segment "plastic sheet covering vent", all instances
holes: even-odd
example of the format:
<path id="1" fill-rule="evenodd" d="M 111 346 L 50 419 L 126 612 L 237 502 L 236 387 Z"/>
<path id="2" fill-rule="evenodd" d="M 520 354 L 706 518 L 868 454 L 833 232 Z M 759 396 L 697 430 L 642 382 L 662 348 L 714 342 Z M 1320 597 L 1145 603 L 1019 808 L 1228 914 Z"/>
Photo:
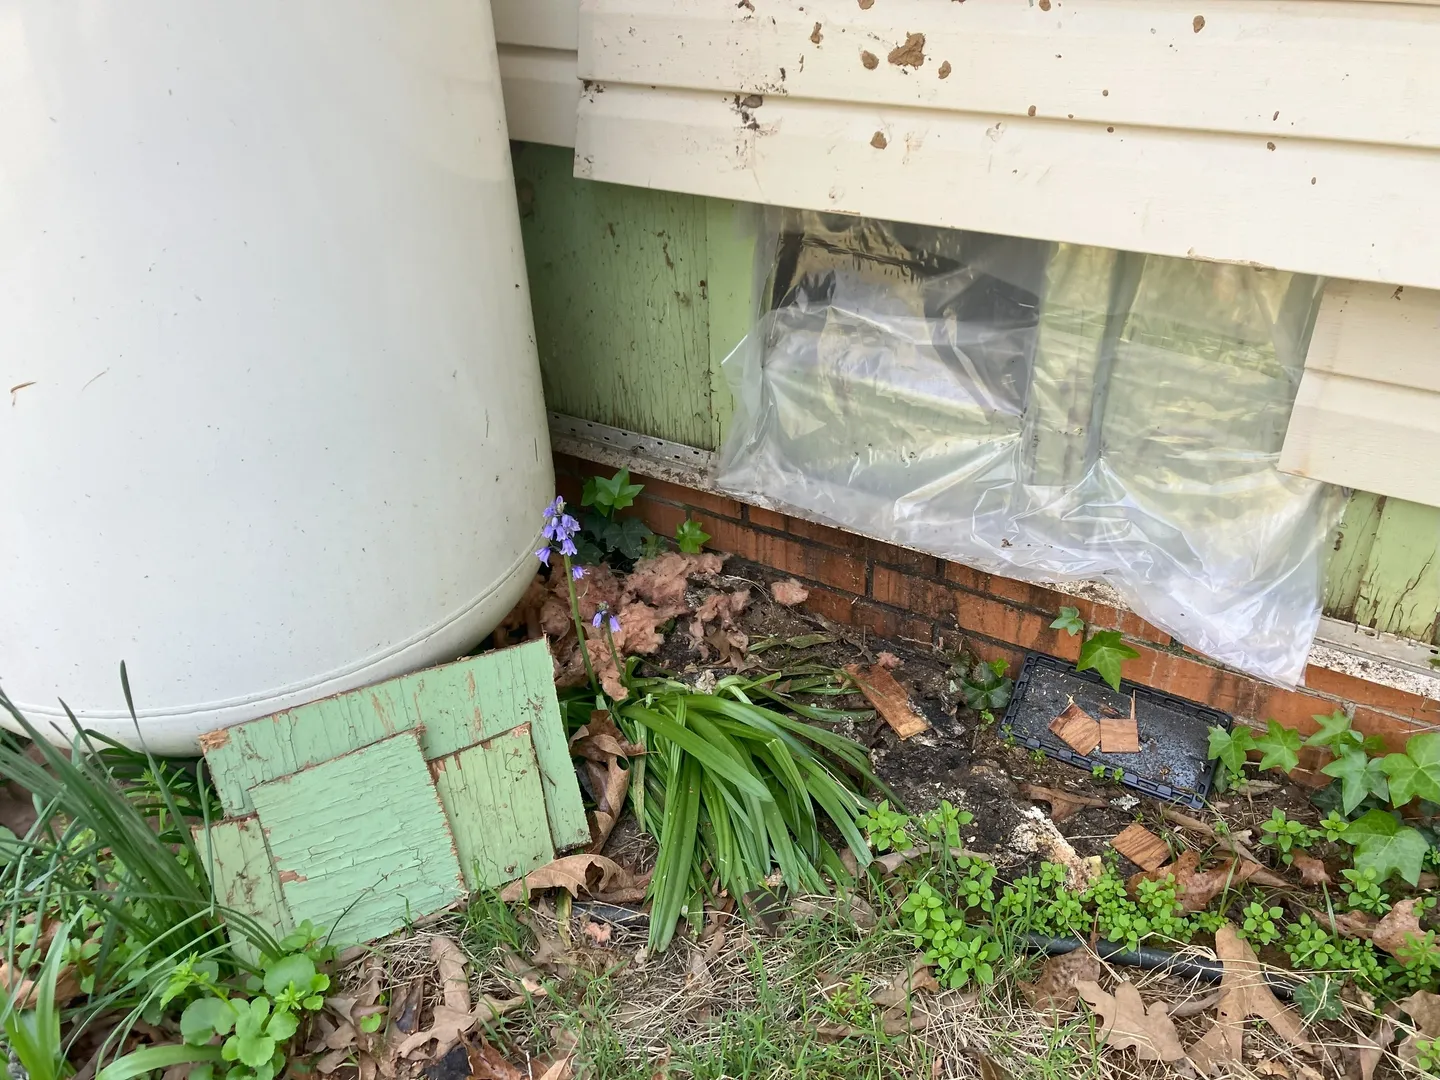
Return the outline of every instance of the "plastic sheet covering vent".
<path id="1" fill-rule="evenodd" d="M 1278 684 L 1297 684 L 1321 615 L 1323 554 L 1344 502 L 1342 490 L 1276 470 L 1319 300 L 1321 279 L 1291 273 L 795 211 L 778 211 L 759 324 L 724 364 L 738 405 L 716 471 L 721 487 L 801 510 L 820 519 L 1004 575 L 1042 581 L 1105 579 L 1136 612 L 1203 653 Z"/>

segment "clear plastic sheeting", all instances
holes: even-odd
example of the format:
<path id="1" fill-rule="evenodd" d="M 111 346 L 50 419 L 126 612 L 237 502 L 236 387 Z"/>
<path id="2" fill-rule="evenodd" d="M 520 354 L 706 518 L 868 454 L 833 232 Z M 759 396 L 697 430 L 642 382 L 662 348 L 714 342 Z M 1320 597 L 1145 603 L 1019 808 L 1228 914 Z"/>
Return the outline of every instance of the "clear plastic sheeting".
<path id="1" fill-rule="evenodd" d="M 720 486 L 844 527 L 996 573 L 1038 581 L 1104 579 L 1143 617 L 1211 657 L 1276 683 L 1294 685 L 1301 677 L 1321 612 L 1324 553 L 1344 503 L 1341 490 L 1276 470 L 1322 286 L 1317 278 L 1274 271 L 783 210 L 767 273 L 761 322 L 725 363 L 737 407 L 717 468 Z"/>

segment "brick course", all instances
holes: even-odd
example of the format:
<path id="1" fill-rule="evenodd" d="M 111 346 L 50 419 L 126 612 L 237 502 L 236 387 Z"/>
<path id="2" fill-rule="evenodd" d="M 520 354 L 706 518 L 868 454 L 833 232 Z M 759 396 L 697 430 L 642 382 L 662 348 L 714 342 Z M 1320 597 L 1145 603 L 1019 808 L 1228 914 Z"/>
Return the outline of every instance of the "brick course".
<path id="1" fill-rule="evenodd" d="M 656 531 L 672 536 L 678 523 L 693 516 L 712 537 L 708 547 L 761 564 L 805 582 L 812 592 L 805 606 L 831 619 L 885 637 L 933 644 L 953 651 L 963 646 L 985 660 L 1004 658 L 1017 670 L 1027 649 L 1075 660 L 1080 639 L 1049 628 L 1061 606 L 1075 606 L 1089 626 L 1119 630 L 1141 656 L 1125 664 L 1125 678 L 1224 710 L 1257 727 L 1270 718 L 1308 734 L 1316 728 L 1311 715 L 1341 709 L 1352 713 L 1357 730 L 1381 735 L 1396 750 L 1413 731 L 1440 724 L 1440 702 L 1313 665 L 1307 669 L 1306 685 L 1293 690 L 1275 687 L 1215 663 L 1173 641 L 1170 636 L 1129 611 L 947 561 L 724 497 L 637 475 L 633 478 L 646 486 L 634 510 Z M 578 500 L 582 476 L 611 471 L 556 454 L 557 488 L 566 498 Z M 1307 752 L 1303 765 L 1313 769 L 1325 763 L 1326 755 Z"/>

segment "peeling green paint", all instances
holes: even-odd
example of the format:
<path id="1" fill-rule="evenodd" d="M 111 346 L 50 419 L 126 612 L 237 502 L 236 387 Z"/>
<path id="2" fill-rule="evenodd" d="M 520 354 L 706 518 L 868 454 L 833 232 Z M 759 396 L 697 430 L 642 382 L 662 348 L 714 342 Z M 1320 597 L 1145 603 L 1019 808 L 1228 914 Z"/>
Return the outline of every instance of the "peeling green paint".
<path id="1" fill-rule="evenodd" d="M 1437 615 L 1440 605 L 1440 509 L 1394 499 L 1385 499 L 1354 607 L 1354 622 L 1427 642 L 1437 641 Z"/>
<path id="2" fill-rule="evenodd" d="M 553 683 L 553 665 L 545 642 L 535 640 L 512 648 L 493 651 L 308 704 L 204 736 L 200 741 L 217 791 L 228 816 L 252 813 L 251 790 L 257 786 L 331 759 L 400 732 L 420 727 L 420 743 L 427 761 L 446 756 L 524 724 L 530 725 L 555 847 L 562 849 L 589 842 L 589 831 L 575 778 Z"/>
<path id="3" fill-rule="evenodd" d="M 250 793 L 270 850 L 282 896 L 292 918 L 328 928 L 336 942 L 362 942 L 381 937 L 462 899 L 466 892 L 451 831 L 414 731 L 395 735 L 336 758 L 254 787 Z"/>
<path id="4" fill-rule="evenodd" d="M 450 823 L 462 872 L 469 889 L 497 887 L 548 863 L 551 846 L 538 769 L 528 726 L 522 726 L 482 744 L 430 763 L 435 786 Z"/>
<path id="5" fill-rule="evenodd" d="M 222 908 L 247 915 L 278 940 L 290 932 L 294 925 L 283 899 L 271 856 L 258 817 L 252 815 L 243 818 L 212 822 L 208 829 L 196 825 L 194 832 L 210 879 L 215 885 L 216 901 Z M 241 957 L 252 962 L 258 959 L 258 952 L 242 933 L 231 930 L 232 946 Z"/>

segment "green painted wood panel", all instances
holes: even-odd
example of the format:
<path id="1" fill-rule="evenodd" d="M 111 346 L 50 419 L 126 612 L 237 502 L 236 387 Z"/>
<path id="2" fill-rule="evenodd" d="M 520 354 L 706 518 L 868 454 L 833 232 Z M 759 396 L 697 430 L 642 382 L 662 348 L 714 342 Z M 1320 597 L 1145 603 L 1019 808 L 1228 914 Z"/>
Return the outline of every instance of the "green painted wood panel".
<path id="1" fill-rule="evenodd" d="M 290 932 L 294 925 L 283 899 L 270 853 L 258 817 L 253 815 L 243 818 L 212 822 L 208 829 L 197 825 L 193 831 L 218 903 L 224 908 L 249 916 L 277 940 Z M 259 954 L 245 935 L 232 928 L 230 937 L 237 954 L 253 962 Z"/>
<path id="2" fill-rule="evenodd" d="M 1437 641 L 1437 614 L 1440 610 L 1440 558 L 1436 558 L 1440 542 L 1440 509 L 1395 499 L 1385 499 L 1364 577 L 1361 582 L 1354 607 L 1354 622 L 1428 642 Z"/>
<path id="3" fill-rule="evenodd" d="M 515 151 L 514 166 L 544 389 L 548 407 L 564 413 L 708 449 L 714 446 L 711 395 L 705 200 L 699 197 L 574 180 L 571 150 L 525 143 Z"/>
<path id="4" fill-rule="evenodd" d="M 430 768 L 441 803 L 450 823 L 461 869 L 468 889 L 495 888 L 552 861 L 554 854 L 537 764 L 528 726 L 521 726 L 486 742 L 431 762 Z"/>
<path id="5" fill-rule="evenodd" d="M 281 892 L 293 920 L 331 928 L 335 941 L 364 942 L 398 930 L 410 921 L 463 899 L 465 890 L 452 835 L 414 731 L 387 738 L 344 755 L 255 787 L 251 794 L 272 855 Z"/>
<path id="6" fill-rule="evenodd" d="M 204 736 L 201 741 L 212 779 L 228 815 L 237 816 L 252 812 L 252 788 L 413 728 L 421 728 L 421 744 L 427 759 L 448 755 L 524 724 L 529 724 L 541 772 L 545 801 L 557 849 L 589 842 L 589 832 L 553 684 L 553 665 L 545 642 L 532 641 L 511 648 L 493 651 L 315 702 Z"/>
<path id="7" fill-rule="evenodd" d="M 1346 505 L 1333 550 L 1328 560 L 1325 591 L 1325 612 L 1333 617 L 1349 621 L 1354 619 L 1355 606 L 1368 570 L 1381 515 L 1386 499 L 1382 495 L 1356 491 Z"/>

